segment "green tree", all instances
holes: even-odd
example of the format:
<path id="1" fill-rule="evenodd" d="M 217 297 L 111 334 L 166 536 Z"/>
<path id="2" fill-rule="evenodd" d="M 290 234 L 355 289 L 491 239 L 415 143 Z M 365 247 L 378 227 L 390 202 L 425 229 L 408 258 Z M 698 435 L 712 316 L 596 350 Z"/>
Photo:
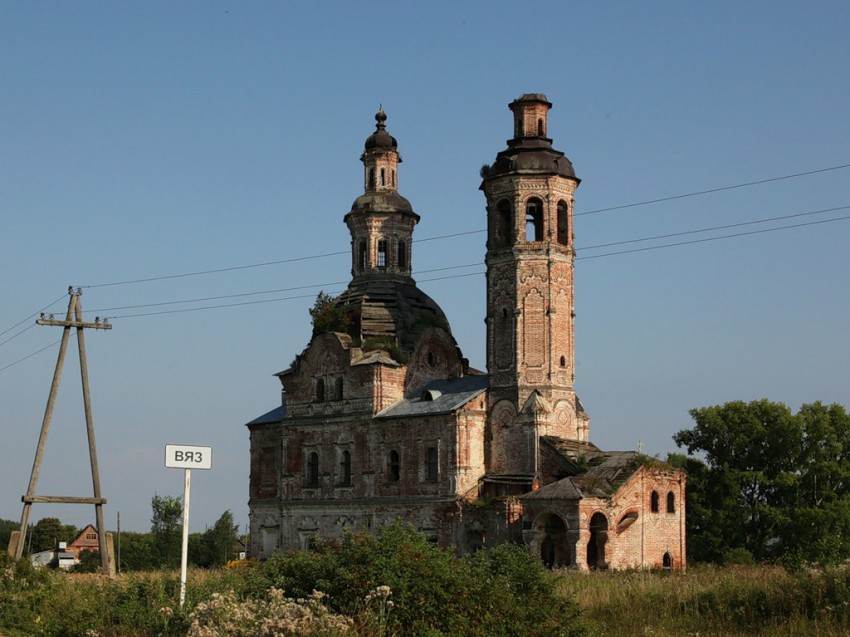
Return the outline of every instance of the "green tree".
<path id="1" fill-rule="evenodd" d="M 689 471 L 688 500 L 689 551 L 694 560 L 724 561 L 747 554 L 758 560 L 792 556 L 811 561 L 831 561 L 850 554 L 850 426 L 845 409 L 839 405 L 825 406 L 820 403 L 805 406 L 795 415 L 783 404 L 761 400 L 748 403 L 737 401 L 722 405 L 691 410 L 695 425 L 692 429 L 680 431 L 673 437 L 677 444 L 704 459 L 678 457 L 673 461 Z"/>
<path id="2" fill-rule="evenodd" d="M 42 551 L 56 549 L 59 542 L 70 542 L 74 540 L 78 532 L 77 528 L 73 525 L 63 525 L 59 519 L 54 517 L 47 517 L 39 520 L 33 527 L 31 533 L 32 554 Z"/>
<path id="3" fill-rule="evenodd" d="M 183 509 L 181 498 L 175 497 L 154 495 L 151 502 L 152 510 L 151 528 L 152 542 L 152 561 L 155 566 L 167 568 L 179 567 L 182 547 L 182 513 Z"/>
<path id="4" fill-rule="evenodd" d="M 8 545 L 9 540 L 12 532 L 18 530 L 20 526 L 20 522 L 18 521 L 4 519 L 0 519 L 0 554 L 4 551 Z"/>
<path id="5" fill-rule="evenodd" d="M 350 320 L 346 312 L 344 307 L 337 305 L 336 298 L 322 291 L 320 291 L 312 308 L 308 309 L 311 317 L 314 335 L 332 331 L 339 332 L 347 332 L 350 324 Z"/>
<path id="6" fill-rule="evenodd" d="M 240 548 L 238 531 L 239 527 L 234 521 L 231 510 L 226 510 L 204 535 L 210 558 L 209 566 L 222 566 L 230 560 L 237 558 Z"/>
<path id="7" fill-rule="evenodd" d="M 120 565 L 122 571 L 128 571 L 147 570 L 157 567 L 157 562 L 154 553 L 154 542 L 153 535 L 149 533 L 122 532 L 120 538 Z"/>
<path id="8" fill-rule="evenodd" d="M 85 550 L 80 553 L 78 557 L 79 563 L 72 568 L 72 571 L 78 573 L 95 573 L 100 572 L 101 564 L 100 552 L 97 550 Z"/>

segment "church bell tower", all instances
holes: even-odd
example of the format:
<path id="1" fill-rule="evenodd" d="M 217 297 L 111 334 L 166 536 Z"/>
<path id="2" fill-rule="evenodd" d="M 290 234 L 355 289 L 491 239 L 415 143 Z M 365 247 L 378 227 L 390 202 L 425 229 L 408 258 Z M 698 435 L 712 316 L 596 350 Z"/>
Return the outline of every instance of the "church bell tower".
<path id="1" fill-rule="evenodd" d="M 535 477 L 537 473 L 539 436 L 547 435 L 577 441 L 588 440 L 588 420 L 574 392 L 574 246 L 573 223 L 574 192 L 580 183 L 567 156 L 553 148 L 547 133 L 550 104 L 543 94 L 525 94 L 508 105 L 513 114 L 514 131 L 507 148 L 498 154 L 493 165 L 482 168 L 482 189 L 487 201 L 487 368 L 490 384 L 488 412 L 489 432 L 488 473 Z"/>

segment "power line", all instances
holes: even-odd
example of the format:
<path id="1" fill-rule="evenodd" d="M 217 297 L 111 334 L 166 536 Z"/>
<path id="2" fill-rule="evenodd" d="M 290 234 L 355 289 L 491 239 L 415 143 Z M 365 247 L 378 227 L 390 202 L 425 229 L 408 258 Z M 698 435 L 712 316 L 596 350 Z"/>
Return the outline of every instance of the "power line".
<path id="1" fill-rule="evenodd" d="M 850 215 L 835 218 L 758 230 L 754 230 L 715 237 L 685 241 L 607 253 L 597 255 L 579 256 L 575 258 L 585 260 L 660 249 L 744 236 L 821 224 L 850 219 Z M 110 320 L 167 314 L 172 314 L 205 310 L 236 307 L 250 305 L 306 298 L 312 298 L 312 294 L 306 294 L 270 299 L 204 306 L 196 308 L 189 308 L 132 314 L 110 316 Z M 477 276 L 486 272 L 480 271 L 471 273 L 450 275 L 418 280 L 422 282 L 428 282 Z M 726 228 L 749 223 L 762 223 L 769 220 L 762 220 L 757 222 L 749 222 L 686 232 L 676 234 L 686 234 Z M 462 268 L 479 266 L 480 263 L 434 269 L 429 271 L 452 270 Z M 816 210 L 811 212 L 787 216 L 793 217 L 805 214 L 815 214 Z M 667 238 L 671 235 L 660 235 L 654 238 Z M 830 210 L 846 209 L 850 206 L 844 206 Z M 135 306 L 136 307 L 149 307 L 154 304 Z M 341 291 L 332 291 L 331 294 L 337 294 Z M 650 240 L 654 237 L 650 237 L 641 240 Z M 624 244 L 632 241 L 623 241 Z M 301 286 L 307 288 L 312 286 Z"/>
<path id="2" fill-rule="evenodd" d="M 580 257 L 576 259 L 592 259 L 660 249 L 672 247 L 706 242 L 757 234 L 821 224 L 850 219 L 850 215 L 830 219 L 813 221 L 785 226 L 750 231 L 700 239 L 672 243 L 655 246 L 651 246 L 595 255 Z"/>
<path id="3" fill-rule="evenodd" d="M 0 346 L 2 346 L 16 338 L 34 327 L 37 323 L 32 323 L 32 324 L 5 340 L 0 342 Z"/>
<path id="4" fill-rule="evenodd" d="M 181 278 L 191 277 L 269 266 L 323 258 L 348 254 L 348 251 L 334 252 L 316 255 L 306 256 L 266 262 L 199 271 L 128 280 L 105 283 L 86 285 L 81 287 L 85 289 L 117 286 Z"/>
<path id="5" fill-rule="evenodd" d="M 715 193 L 784 180 L 805 176 L 849 168 L 850 164 L 844 164 L 820 169 L 754 181 L 728 186 L 720 187 L 699 191 L 647 200 L 633 203 L 620 205 L 577 213 L 574 216 L 580 216 L 625 209 L 640 206 Z"/>
<path id="6" fill-rule="evenodd" d="M 3 367 L 0 367 L 0 372 L 1 372 L 30 358 L 48 349 L 57 345 L 62 341 L 60 339 L 34 352 Z"/>
<path id="7" fill-rule="evenodd" d="M 726 235 L 705 238 L 613 252 L 596 255 L 576 256 L 577 259 L 593 259 L 661 249 L 733 238 L 828 223 L 845 220 L 850 220 L 850 215 L 758 230 L 754 230 Z M 221 304 L 202 307 L 113 316 L 111 319 L 131 318 L 168 314 L 191 312 L 267 303 L 306 298 L 313 298 L 311 294 L 228 304 Z M 801 216 L 820 212 L 850 208 L 849 205 L 821 211 L 814 211 L 752 222 L 746 222 L 713 228 L 718 229 L 765 222 L 771 220 Z M 58 344 L 61 339 L 1 368 L 1 372 L 26 360 Z M 420 282 L 428 282 L 484 275 L 484 271 L 470 273 L 424 279 Z M 669 235 L 660 235 L 654 238 L 662 238 L 684 234 L 707 231 L 712 229 L 704 229 Z M 472 264 L 463 266 L 453 266 L 434 269 L 434 271 L 455 269 L 461 267 L 471 267 L 479 264 Z M 643 239 L 620 242 L 625 243 L 652 239 L 653 237 Z"/>
<path id="8" fill-rule="evenodd" d="M 136 284 L 192 277 L 278 265 L 337 256 L 348 255 L 349 250 L 321 254 L 219 268 L 166 275 L 85 285 L 79 287 L 86 289 Z M 850 163 L 818 169 L 731 185 L 626 204 L 576 213 L 575 216 L 580 216 L 594 214 L 686 198 L 736 189 L 849 168 Z M 414 240 L 415 244 L 475 234 L 480 234 L 487 231 L 482 229 L 448 234 Z"/>
<path id="9" fill-rule="evenodd" d="M 595 249 L 661 239 L 732 228 L 758 224 L 787 219 L 802 217 L 848 209 L 850 206 L 840 206 L 836 207 L 805 212 L 757 220 L 717 226 L 694 230 L 684 231 L 635 239 L 618 241 L 590 246 L 584 246 L 578 250 L 584 250 Z"/>
<path id="10" fill-rule="evenodd" d="M 64 299 L 67 295 L 67 293 L 61 296 L 44 307 L 31 314 L 20 321 L 0 333 L 0 337 L 1 336 L 21 325 L 27 321 L 41 314 L 40 313 L 45 311 L 58 302 Z"/>
<path id="11" fill-rule="evenodd" d="M 304 285 L 267 290 L 202 297 L 198 298 L 138 304 L 95 309 L 90 312 L 101 314 L 107 312 L 205 302 L 302 290 L 322 288 L 326 286 L 346 285 L 349 281 L 338 281 L 319 284 Z M 699 229 L 600 244 L 578 248 L 578 253 L 588 250 L 688 235 L 758 224 L 825 213 L 850 208 L 850 205 L 797 213 L 751 221 L 722 225 Z M 423 274 L 481 266 L 480 262 L 419 270 L 417 274 Z M 421 282 L 440 280 L 447 277 L 420 279 Z M 272 300 L 286 300 L 305 297 L 297 296 L 295 297 L 284 297 Z M 124 318 L 138 315 L 126 315 L 124 316 L 112 316 L 109 318 Z M 230 304 L 225 307 L 232 307 L 238 304 Z M 209 309 L 205 307 L 195 309 Z"/>
<path id="12" fill-rule="evenodd" d="M 89 312 L 102 314 L 108 312 L 123 310 L 184 304 L 253 296 L 308 289 L 314 289 L 337 285 L 347 285 L 350 281 L 337 281 L 318 284 L 313 284 L 258 291 L 220 295 L 190 299 L 148 303 L 102 308 L 94 309 Z M 420 270 L 419 273 L 427 273 L 481 266 L 480 262 L 475 263 Z M 284 297 L 287 298 L 304 298 L 299 296 L 296 297 Z M 114 316 L 109 318 L 118 318 Z"/>

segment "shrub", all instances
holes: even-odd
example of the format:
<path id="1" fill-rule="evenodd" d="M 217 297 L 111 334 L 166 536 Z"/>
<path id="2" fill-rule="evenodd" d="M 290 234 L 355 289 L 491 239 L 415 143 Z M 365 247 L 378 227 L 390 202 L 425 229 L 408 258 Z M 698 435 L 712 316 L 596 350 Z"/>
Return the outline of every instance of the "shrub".
<path id="1" fill-rule="evenodd" d="M 458 635 L 473 637 L 578 635 L 582 633 L 575 604 L 557 593 L 550 573 L 523 548 L 507 546 L 466 558 L 458 558 L 451 552 L 434 546 L 421 534 L 408 527 L 394 525 L 383 529 L 377 536 L 369 534 L 348 535 L 340 544 L 320 543 L 315 552 L 280 554 L 267 561 L 263 568 L 266 581 L 283 588 L 291 595 L 305 596 L 306 591 L 319 590 L 328 594 L 330 607 L 337 612 L 366 621 L 374 618 L 374 608 L 368 608 L 380 587 L 388 587 L 392 597 L 392 612 L 384 610 L 382 618 L 390 634 L 439 636 Z"/>

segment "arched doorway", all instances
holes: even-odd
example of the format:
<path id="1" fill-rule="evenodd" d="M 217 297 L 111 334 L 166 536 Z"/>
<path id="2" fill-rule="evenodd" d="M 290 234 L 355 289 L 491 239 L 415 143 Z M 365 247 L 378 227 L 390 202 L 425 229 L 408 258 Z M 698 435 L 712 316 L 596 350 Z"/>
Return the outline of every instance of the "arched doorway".
<path id="1" fill-rule="evenodd" d="M 597 512 L 592 517 L 590 521 L 590 539 L 587 546 L 587 564 L 589 569 L 606 569 L 607 565 L 605 551 L 607 540 L 608 521 L 604 514 Z"/>
<path id="2" fill-rule="evenodd" d="M 551 513 L 539 515 L 534 524 L 535 536 L 539 547 L 541 560 L 547 568 L 555 568 L 569 566 L 570 562 L 570 551 L 567 542 L 567 526 L 558 515 Z"/>

